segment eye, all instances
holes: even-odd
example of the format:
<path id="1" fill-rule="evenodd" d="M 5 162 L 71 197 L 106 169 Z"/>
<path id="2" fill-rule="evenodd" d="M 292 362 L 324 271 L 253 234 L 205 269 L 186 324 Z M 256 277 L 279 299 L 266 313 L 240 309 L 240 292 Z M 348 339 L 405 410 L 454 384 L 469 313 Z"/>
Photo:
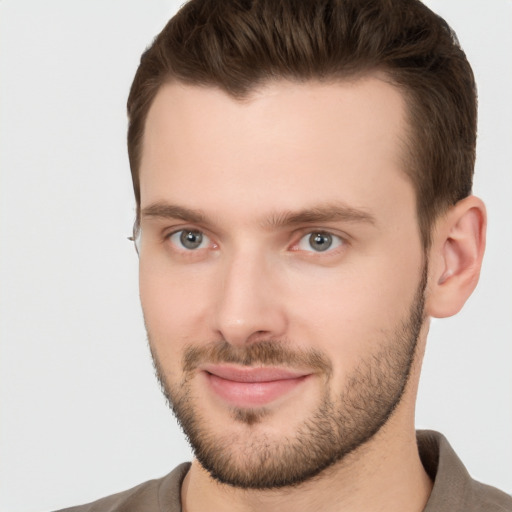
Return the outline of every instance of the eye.
<path id="1" fill-rule="evenodd" d="M 200 231 L 196 230 L 184 229 L 171 234 L 169 238 L 172 244 L 180 248 L 191 251 L 208 247 L 211 242 L 208 236 Z"/>
<path id="2" fill-rule="evenodd" d="M 299 250 L 319 252 L 323 252 L 337 248 L 343 245 L 343 240 L 338 236 L 325 232 L 318 231 L 309 233 L 301 238 L 297 246 Z"/>

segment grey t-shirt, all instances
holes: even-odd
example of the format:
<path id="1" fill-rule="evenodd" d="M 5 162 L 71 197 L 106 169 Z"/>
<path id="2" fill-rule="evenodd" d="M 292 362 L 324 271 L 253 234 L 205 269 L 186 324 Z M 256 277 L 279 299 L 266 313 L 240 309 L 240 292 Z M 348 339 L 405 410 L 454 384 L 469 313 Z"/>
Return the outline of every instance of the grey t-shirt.
<path id="1" fill-rule="evenodd" d="M 417 431 L 417 438 L 420 456 L 426 471 L 434 482 L 433 488 L 424 512 L 512 512 L 512 497 L 497 489 L 480 483 L 472 479 L 462 463 L 449 444 L 445 437 L 435 431 Z M 66 509 L 59 512 L 181 512 L 180 488 L 191 463 L 185 463 L 175 468 L 172 472 L 162 478 L 148 481 L 129 490 L 106 497 L 92 503 Z"/>

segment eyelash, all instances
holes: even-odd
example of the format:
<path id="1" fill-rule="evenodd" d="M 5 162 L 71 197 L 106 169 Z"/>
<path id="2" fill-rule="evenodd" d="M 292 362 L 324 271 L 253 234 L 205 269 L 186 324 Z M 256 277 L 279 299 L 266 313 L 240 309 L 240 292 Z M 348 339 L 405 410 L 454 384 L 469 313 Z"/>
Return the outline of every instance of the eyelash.
<path id="1" fill-rule="evenodd" d="M 329 254 L 334 253 L 338 249 L 346 244 L 344 238 L 328 231 L 320 230 L 311 230 L 301 236 L 298 242 L 293 246 L 292 250 L 301 250 L 306 252 L 310 252 L 316 255 Z M 321 236 L 322 237 L 329 239 L 329 246 L 324 249 L 318 250 L 314 250 L 311 245 L 314 239 L 319 244 Z M 307 244 L 309 244 L 310 250 L 300 247 L 303 241 Z M 330 246 L 334 243 L 334 247 Z"/>
<path id="2" fill-rule="evenodd" d="M 181 229 L 168 234 L 165 238 L 170 241 L 172 245 L 178 246 L 178 241 L 171 240 L 178 235 L 180 235 L 180 239 L 182 238 L 184 234 L 190 234 L 188 235 L 196 234 L 200 235 L 201 239 L 200 245 L 201 245 L 205 242 L 204 238 L 206 238 L 208 242 L 211 238 L 202 231 L 197 229 L 187 228 Z M 181 247 L 180 250 L 187 252 L 194 252 L 198 250 L 204 248 L 199 246 L 195 248 L 191 249 L 192 248 Z M 216 247 L 216 244 L 213 245 Z M 179 241 L 183 242 L 183 240 Z"/>
<path id="3" fill-rule="evenodd" d="M 347 244 L 346 238 L 328 231 L 320 229 L 310 229 L 307 231 L 301 231 L 299 240 L 290 245 L 288 250 L 293 251 L 308 253 L 312 255 L 323 256 L 331 255 L 338 252 Z M 177 251 L 190 256 L 195 255 L 205 249 L 217 249 L 218 245 L 202 230 L 195 228 L 186 228 L 186 227 L 171 232 L 165 235 L 164 241 L 168 241 L 175 247 Z M 314 250 L 310 245 L 310 250 L 299 247 L 304 240 L 308 239 L 307 244 L 313 236 L 318 237 L 327 237 L 336 247 L 329 246 L 324 250 Z M 182 238 L 185 233 L 195 233 L 201 235 L 202 239 L 199 246 L 195 248 L 189 248 L 183 247 Z M 205 242 L 204 237 L 209 246 L 201 247 Z M 173 237 L 179 236 L 179 240 L 173 240 Z"/>

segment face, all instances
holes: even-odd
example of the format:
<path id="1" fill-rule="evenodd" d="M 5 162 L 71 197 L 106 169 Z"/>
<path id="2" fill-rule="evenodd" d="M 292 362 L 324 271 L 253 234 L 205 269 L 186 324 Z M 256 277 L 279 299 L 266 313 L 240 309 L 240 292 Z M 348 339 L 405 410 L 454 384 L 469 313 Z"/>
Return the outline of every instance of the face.
<path id="1" fill-rule="evenodd" d="M 403 98 L 397 89 L 377 77 L 333 84 L 275 82 L 240 102 L 215 89 L 172 84 L 162 87 L 148 113 L 141 164 L 140 294 L 151 349 L 162 385 L 201 465 L 219 480 L 239 487 L 266 488 L 296 484 L 320 472 L 370 440 L 400 407 L 423 320 L 425 267 L 416 215 L 414 190 L 405 175 L 401 158 L 406 134 Z"/>

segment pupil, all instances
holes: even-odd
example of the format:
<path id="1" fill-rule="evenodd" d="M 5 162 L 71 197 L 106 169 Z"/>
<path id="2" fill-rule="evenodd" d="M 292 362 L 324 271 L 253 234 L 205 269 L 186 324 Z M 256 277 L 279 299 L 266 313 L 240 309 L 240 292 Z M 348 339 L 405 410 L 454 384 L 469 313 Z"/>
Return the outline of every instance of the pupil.
<path id="1" fill-rule="evenodd" d="M 312 248 L 318 251 L 325 251 L 331 246 L 332 242 L 332 238 L 329 234 L 321 233 L 315 233 L 310 236 L 310 244 Z"/>
<path id="2" fill-rule="evenodd" d="M 200 246 L 202 242 L 202 233 L 195 231 L 183 231 L 181 234 L 180 239 L 183 246 L 189 249 L 194 249 Z"/>

